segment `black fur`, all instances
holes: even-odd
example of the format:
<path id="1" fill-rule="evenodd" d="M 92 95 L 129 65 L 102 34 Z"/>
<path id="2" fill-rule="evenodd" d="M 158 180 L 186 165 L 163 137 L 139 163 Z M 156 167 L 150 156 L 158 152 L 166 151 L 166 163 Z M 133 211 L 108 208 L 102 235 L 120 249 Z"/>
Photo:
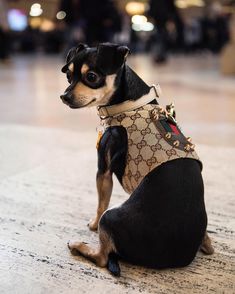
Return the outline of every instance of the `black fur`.
<path id="1" fill-rule="evenodd" d="M 112 253 L 109 254 L 108 259 L 108 263 L 107 267 L 111 274 L 117 277 L 120 277 L 120 271 L 121 273 L 120 268 L 118 262 L 118 258 L 117 254 L 116 254 L 112 252 Z"/>
<path id="2" fill-rule="evenodd" d="M 123 102 L 127 100 L 136 100 L 146 94 L 150 91 L 150 87 L 132 70 L 129 66 L 125 64 L 119 71 L 117 75 L 116 82 L 115 81 L 116 90 L 109 102 L 109 105 L 112 105 Z"/>
<path id="3" fill-rule="evenodd" d="M 122 258 L 132 263 L 155 268 L 181 267 L 187 265 L 192 262 L 198 250 L 204 236 L 207 224 L 207 220 L 204 202 L 203 191 L 203 183 L 199 164 L 195 160 L 187 159 L 178 159 L 166 163 L 155 169 L 147 175 L 128 200 L 124 202 L 121 206 L 107 211 L 100 220 L 100 225 L 111 235 L 117 251 Z"/>
<path id="4" fill-rule="evenodd" d="M 103 43 L 105 44 L 100 44 L 97 49 L 97 55 L 96 66 L 101 70 L 104 75 L 109 75 L 115 73 L 122 66 L 123 62 L 128 54 L 130 50 L 125 46 L 120 46 L 115 44 Z"/>
<path id="5" fill-rule="evenodd" d="M 204 189 L 200 166 L 196 160 L 190 159 L 177 159 L 165 163 L 156 168 L 144 178 L 140 184 L 127 201 L 120 206 L 106 211 L 101 218 L 100 225 L 111 237 L 120 257 L 132 263 L 155 268 L 181 267 L 189 264 L 194 258 L 206 232 L 207 218 L 204 201 Z M 115 86 L 116 90 L 107 104 L 112 105 L 131 99 L 135 100 L 149 92 L 150 88 L 144 81 L 125 64 L 125 57 L 127 53 L 126 47 L 106 44 L 94 49 L 81 46 L 77 49 L 72 51 L 67 61 L 68 63 L 62 70 L 66 72 L 71 59 L 76 67 L 71 87 L 80 77 L 80 68 L 84 62 L 103 76 L 116 73 Z M 121 184 L 125 169 L 128 144 L 126 130 L 122 127 L 109 127 L 103 135 L 98 148 L 98 175 L 103 174 L 108 170 L 115 174 Z M 111 254 L 109 258 L 108 267 L 113 274 L 120 274 L 120 269 L 118 269 L 117 256 Z"/>
<path id="6" fill-rule="evenodd" d="M 116 175 L 120 183 L 122 184 L 122 177 L 124 173 L 126 163 L 127 147 L 127 134 L 125 128 L 120 126 L 112 127 L 108 128 L 102 137 L 98 149 L 98 174 L 104 174 L 108 170 L 109 170 Z M 111 158 L 110 162 L 106 163 L 107 154 L 110 153 Z"/>

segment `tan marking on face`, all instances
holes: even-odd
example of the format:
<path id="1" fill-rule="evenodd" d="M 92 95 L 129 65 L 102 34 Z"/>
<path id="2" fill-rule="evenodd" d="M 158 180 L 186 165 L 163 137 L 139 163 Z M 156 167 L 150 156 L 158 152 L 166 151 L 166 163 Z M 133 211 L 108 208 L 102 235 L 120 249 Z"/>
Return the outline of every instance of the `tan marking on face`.
<path id="1" fill-rule="evenodd" d="M 117 74 L 113 74 L 106 77 L 106 83 L 102 88 L 94 89 L 91 88 L 85 85 L 81 82 L 77 83 L 77 84 L 74 89 L 73 93 L 75 97 L 75 103 L 76 103 L 80 106 L 86 105 L 94 99 L 96 99 L 96 101 L 95 101 L 88 106 L 98 106 L 107 104 L 110 98 L 113 94 L 115 90 L 114 83 Z"/>
<path id="2" fill-rule="evenodd" d="M 89 70 L 89 68 L 87 64 L 83 64 L 83 66 L 81 68 L 81 73 L 84 74 Z"/>
<path id="3" fill-rule="evenodd" d="M 74 63 L 70 63 L 69 67 L 67 68 L 72 72 L 74 72 Z"/>

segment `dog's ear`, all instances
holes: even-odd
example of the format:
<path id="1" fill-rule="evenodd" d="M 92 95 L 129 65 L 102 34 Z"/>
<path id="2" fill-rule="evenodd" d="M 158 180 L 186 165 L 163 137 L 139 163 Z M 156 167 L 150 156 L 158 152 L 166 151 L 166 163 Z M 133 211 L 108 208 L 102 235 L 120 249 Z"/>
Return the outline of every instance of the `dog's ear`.
<path id="1" fill-rule="evenodd" d="M 67 71 L 69 62 L 70 62 L 77 53 L 88 47 L 86 44 L 81 43 L 76 47 L 74 47 L 70 49 L 66 57 L 66 64 L 61 70 L 64 74 Z"/>
<path id="2" fill-rule="evenodd" d="M 103 74 L 108 75 L 115 73 L 124 63 L 127 57 L 130 52 L 129 48 L 125 46 L 121 46 L 116 44 L 104 43 L 98 45 L 97 50 L 97 57 L 96 64 L 99 69 Z"/>

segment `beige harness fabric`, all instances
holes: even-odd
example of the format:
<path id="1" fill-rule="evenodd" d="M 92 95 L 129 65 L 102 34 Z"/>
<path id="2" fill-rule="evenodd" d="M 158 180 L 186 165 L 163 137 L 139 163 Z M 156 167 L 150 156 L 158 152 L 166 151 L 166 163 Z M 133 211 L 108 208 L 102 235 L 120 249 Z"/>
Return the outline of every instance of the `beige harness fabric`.
<path id="1" fill-rule="evenodd" d="M 184 136 L 175 122 L 163 108 L 158 105 L 153 104 L 149 104 L 132 111 L 127 111 L 123 113 L 104 119 L 103 123 L 106 128 L 112 126 L 122 126 L 126 129 L 128 138 L 128 149 L 126 166 L 122 181 L 123 187 L 126 192 L 130 194 L 136 189 L 145 176 L 155 168 L 168 161 L 180 158 L 190 158 L 198 160 L 200 159 L 194 150 L 194 145 Z"/>

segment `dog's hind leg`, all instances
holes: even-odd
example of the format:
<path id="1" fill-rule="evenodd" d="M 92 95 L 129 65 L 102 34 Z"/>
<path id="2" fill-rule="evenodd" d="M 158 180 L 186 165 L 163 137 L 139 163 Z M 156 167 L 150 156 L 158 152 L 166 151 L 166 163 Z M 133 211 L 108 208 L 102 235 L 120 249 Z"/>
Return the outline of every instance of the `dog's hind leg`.
<path id="1" fill-rule="evenodd" d="M 88 245 L 83 242 L 72 242 L 72 241 L 68 243 L 68 247 L 73 255 L 77 255 L 79 254 L 85 257 L 93 262 L 98 266 L 103 267 L 107 266 L 110 253 L 115 251 L 115 248 L 111 238 L 105 230 L 101 228 L 99 228 L 99 247 L 96 249 L 92 248 Z"/>
<path id="2" fill-rule="evenodd" d="M 90 230 L 97 230 L 99 221 L 101 216 L 108 207 L 110 200 L 110 198 L 112 193 L 113 183 L 112 178 L 112 174 L 109 170 L 102 174 L 98 172 L 96 181 L 97 185 L 98 197 L 98 204 L 97 213 L 95 219 L 90 221 L 89 226 Z"/>
<path id="3" fill-rule="evenodd" d="M 205 254 L 210 255 L 214 253 L 214 249 L 211 243 L 211 240 L 207 233 L 208 232 L 206 232 L 201 245 L 200 248 L 201 251 Z"/>

